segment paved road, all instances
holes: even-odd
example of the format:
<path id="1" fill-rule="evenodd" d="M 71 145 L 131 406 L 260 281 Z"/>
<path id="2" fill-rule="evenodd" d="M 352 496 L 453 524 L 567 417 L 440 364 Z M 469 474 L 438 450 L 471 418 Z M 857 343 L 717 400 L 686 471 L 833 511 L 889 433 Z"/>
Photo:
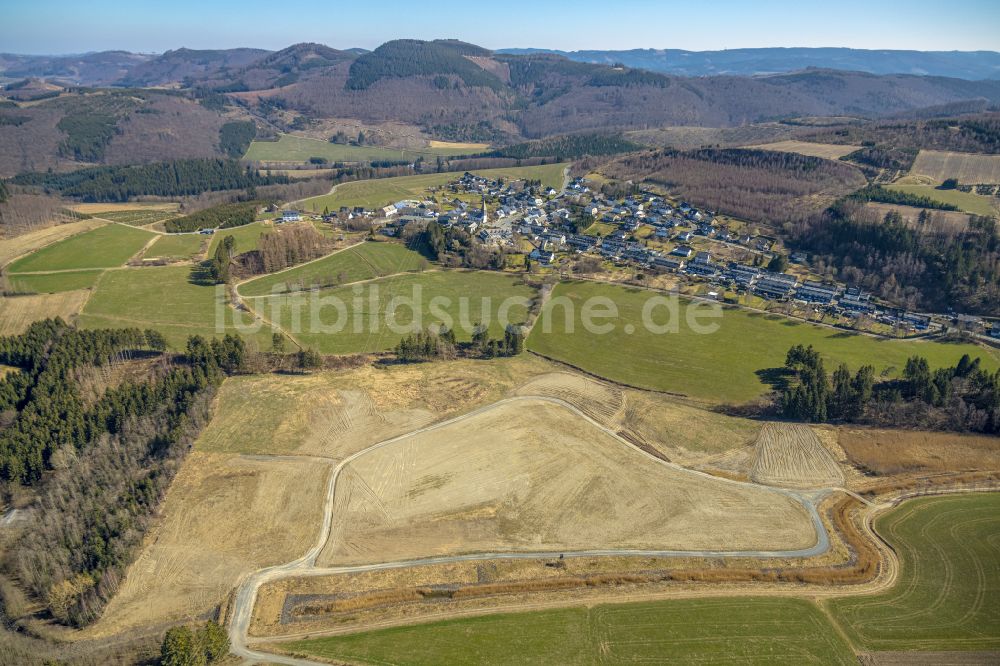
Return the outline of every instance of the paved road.
<path id="1" fill-rule="evenodd" d="M 250 647 L 248 633 L 258 591 L 263 584 L 284 578 L 384 570 L 414 566 L 494 559 L 532 559 L 556 557 L 619 556 L 647 556 L 744 557 L 769 558 L 809 557 L 821 554 L 830 548 L 829 538 L 816 509 L 816 503 L 830 490 L 823 490 L 807 493 L 721 478 L 665 461 L 638 448 L 567 401 L 546 396 L 517 396 L 503 399 L 461 415 L 379 442 L 340 461 L 333 469 L 328 482 L 321 530 L 315 545 L 301 557 L 290 562 L 262 569 L 244 578 L 240 583 L 234 600 L 229 632 L 232 653 L 246 659 L 299 666 L 311 666 L 321 663 L 257 650 Z M 805 549 L 778 551 L 736 551 L 712 550 L 694 551 L 670 550 L 605 549 L 563 552 L 476 553 L 342 567 L 319 568 L 314 566 L 330 535 L 337 480 L 345 467 L 360 457 L 413 436 L 439 429 L 517 401 L 544 401 L 562 406 L 611 437 L 657 464 L 663 465 L 687 474 L 701 476 L 718 483 L 726 483 L 764 490 L 788 497 L 802 504 L 812 519 L 817 538 L 813 546 Z"/>

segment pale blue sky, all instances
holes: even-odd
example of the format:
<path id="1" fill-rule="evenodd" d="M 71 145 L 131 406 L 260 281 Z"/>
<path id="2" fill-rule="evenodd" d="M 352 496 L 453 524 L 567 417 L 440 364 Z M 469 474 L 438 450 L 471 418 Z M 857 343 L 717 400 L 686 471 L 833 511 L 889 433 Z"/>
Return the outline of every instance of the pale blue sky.
<path id="1" fill-rule="evenodd" d="M 47 54 L 119 49 L 156 53 L 173 48 L 225 48 L 244 46 L 278 49 L 297 42 L 316 41 L 339 49 L 355 46 L 370 48 L 393 38 L 457 38 L 490 48 L 523 47 L 578 49 L 677 48 L 696 50 L 775 46 L 843 46 L 861 48 L 1000 51 L 1000 1 L 973 0 L 885 2 L 846 0 L 819 2 L 777 0 L 656 2 L 645 0 L 592 1 L 496 0 L 377 2 L 243 0 L 239 2 L 122 0 L 0 0 L 0 52 Z"/>

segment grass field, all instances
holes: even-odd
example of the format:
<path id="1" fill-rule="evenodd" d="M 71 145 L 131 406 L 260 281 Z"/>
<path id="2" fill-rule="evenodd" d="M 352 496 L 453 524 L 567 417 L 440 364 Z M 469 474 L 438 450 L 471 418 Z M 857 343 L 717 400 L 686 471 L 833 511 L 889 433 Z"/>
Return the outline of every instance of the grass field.
<path id="1" fill-rule="evenodd" d="M 957 206 L 962 211 L 979 215 L 997 215 L 996 198 L 958 190 L 942 190 L 930 185 L 904 184 L 890 184 L 886 188 L 920 196 L 926 196 L 933 200 Z"/>
<path id="2" fill-rule="evenodd" d="M 943 151 L 921 150 L 918 155 L 910 171 L 911 174 L 930 178 L 936 183 L 940 183 L 949 178 L 957 178 L 961 184 L 1000 184 L 1000 155 L 986 155 Z"/>
<path id="3" fill-rule="evenodd" d="M 312 157 L 322 157 L 331 162 L 345 162 L 383 160 L 399 161 L 408 159 L 412 160 L 419 156 L 443 156 L 471 154 L 483 151 L 477 144 L 441 144 L 425 147 L 418 150 L 385 148 L 376 146 L 354 146 L 330 143 L 326 141 L 293 135 L 283 134 L 278 141 L 253 141 L 245 154 L 243 159 L 257 161 L 307 161 Z"/>
<path id="4" fill-rule="evenodd" d="M 350 182 L 339 185 L 329 194 L 303 200 L 300 204 L 306 210 L 322 211 L 326 207 L 334 211 L 341 206 L 363 206 L 370 209 L 377 208 L 402 199 L 421 197 L 428 188 L 439 186 L 458 179 L 463 174 L 457 173 L 437 173 Z M 512 179 L 540 179 L 545 187 L 562 188 L 564 164 L 551 164 L 543 166 L 502 168 L 498 169 L 478 170 L 474 172 L 489 177 L 504 177 Z"/>
<path id="5" fill-rule="evenodd" d="M 247 225 L 218 230 L 212 235 L 207 255 L 211 257 L 219 243 L 228 235 L 232 235 L 236 242 L 236 253 L 238 254 L 256 249 L 260 236 L 274 229 L 274 224 L 262 222 L 254 222 Z"/>
<path id="6" fill-rule="evenodd" d="M 1000 650 L 1000 494 L 970 494 L 910 500 L 878 519 L 875 526 L 899 554 L 901 565 L 900 575 L 892 589 L 876 596 L 831 600 L 828 606 L 857 646 L 872 650 Z"/>
<path id="7" fill-rule="evenodd" d="M 44 293 L 56 293 L 89 288 L 93 286 L 102 273 L 100 269 L 90 270 L 14 275 L 9 275 L 9 281 L 12 287 L 19 292 Z"/>
<path id="8" fill-rule="evenodd" d="M 170 235 L 161 235 L 145 253 L 144 258 L 159 258 L 190 259 L 198 255 L 202 246 L 207 240 L 205 236 L 198 234 L 172 234 Z"/>
<path id="9" fill-rule="evenodd" d="M 531 298 L 536 294 L 530 287 L 519 285 L 514 277 L 498 273 L 469 271 L 441 271 L 417 274 L 407 273 L 366 283 L 357 291 L 352 287 L 343 287 L 302 294 L 279 295 L 253 300 L 253 308 L 292 333 L 300 342 L 322 352 L 337 354 L 371 352 L 391 349 L 404 335 L 400 328 L 419 323 L 422 328 L 444 321 L 443 313 L 451 316 L 458 340 L 469 340 L 472 323 L 488 318 L 492 336 L 502 336 L 503 329 L 496 321 L 499 308 L 507 297 Z M 523 305 L 515 305 L 508 316 L 510 322 L 525 320 L 526 310 Z M 434 297 L 449 299 L 449 303 L 440 303 L 439 313 L 432 310 Z M 420 306 L 414 308 L 398 299 L 418 301 Z M 344 304 L 342 311 L 335 307 L 334 301 Z M 391 317 L 397 332 L 390 330 Z M 467 324 L 470 332 L 463 330 L 463 322 Z"/>
<path id="10" fill-rule="evenodd" d="M 838 159 L 859 149 L 859 146 L 852 145 L 830 144 L 816 143 L 805 141 L 786 140 L 773 143 L 757 145 L 747 147 L 780 152 L 788 152 L 834 160 Z"/>
<path id="11" fill-rule="evenodd" d="M 152 328 L 162 332 L 173 349 L 183 349 L 188 336 L 196 334 L 211 337 L 234 331 L 234 311 L 225 304 L 224 290 L 215 286 L 198 285 L 190 281 L 191 267 L 187 265 L 176 266 L 152 267 L 108 271 L 102 275 L 80 318 L 80 325 L 85 328 L 126 327 Z M 270 345 L 270 329 L 259 333 L 259 341 Z M 224 330 L 220 332 L 216 329 L 217 315 L 222 319 Z"/>
<path id="12" fill-rule="evenodd" d="M 610 379 L 641 387 L 680 393 L 713 402 L 742 401 L 754 398 L 768 388 L 756 372 L 783 366 L 787 349 L 796 344 L 811 344 L 832 361 L 845 362 L 853 368 L 872 363 L 879 374 L 897 375 L 910 355 L 925 355 L 932 366 L 954 365 L 963 353 L 982 357 L 985 367 L 997 368 L 997 353 L 976 345 L 883 340 L 798 322 L 779 316 L 725 308 L 722 318 L 701 320 L 705 324 L 718 323 L 715 333 L 697 334 L 686 323 L 686 301 L 682 299 L 678 333 L 655 334 L 642 325 L 642 307 L 654 293 L 645 290 L 588 282 L 558 284 L 528 340 L 529 349 Z M 619 318 L 594 320 L 601 325 L 611 321 L 615 328 L 605 335 L 587 332 L 581 324 L 581 307 L 590 297 L 609 297 L 617 307 Z M 557 297 L 566 296 L 574 306 L 574 333 L 566 333 L 564 304 L 555 302 Z M 663 325 L 670 317 L 664 307 L 651 312 L 654 323 Z M 625 332 L 628 324 L 634 327 L 632 335 Z M 543 330 L 550 318 L 550 332 Z"/>
<path id="13" fill-rule="evenodd" d="M 357 246 L 340 251 L 316 261 L 274 274 L 263 276 L 241 285 L 239 291 L 242 296 L 261 296 L 288 291 L 292 285 L 307 288 L 318 286 L 330 286 L 385 276 L 397 273 L 423 270 L 429 266 L 427 260 L 419 254 L 399 244 L 386 242 L 364 242 Z"/>
<path id="14" fill-rule="evenodd" d="M 118 267 L 122 265 L 140 250 L 154 236 L 149 231 L 117 224 L 112 224 L 88 231 L 57 242 L 42 248 L 29 255 L 15 261 L 8 266 L 8 273 Z"/>
<path id="15" fill-rule="evenodd" d="M 742 599 L 697 599 L 574 608 L 443 621 L 419 626 L 393 628 L 359 634 L 289 642 L 281 645 L 294 652 L 354 663 L 417 666 L 446 663 L 468 665 L 506 663 L 530 664 L 743 663 L 791 664 L 854 664 L 854 654 L 809 601 L 775 598 L 746 598 Z"/>

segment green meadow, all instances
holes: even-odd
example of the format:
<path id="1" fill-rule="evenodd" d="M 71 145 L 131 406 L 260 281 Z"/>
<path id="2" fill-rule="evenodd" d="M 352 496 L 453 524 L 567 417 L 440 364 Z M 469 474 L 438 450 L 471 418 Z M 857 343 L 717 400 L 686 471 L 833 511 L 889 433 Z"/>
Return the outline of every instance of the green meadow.
<path id="1" fill-rule="evenodd" d="M 9 281 L 13 289 L 20 292 L 53 293 L 89 288 L 93 286 L 101 275 L 102 269 L 94 270 L 68 271 L 49 273 L 42 273 L 15 275 L 9 276 Z"/>
<path id="2" fill-rule="evenodd" d="M 475 271 L 435 271 L 422 273 L 405 273 L 352 286 L 260 298 L 247 301 L 256 312 L 276 323 L 303 344 L 328 354 L 342 354 L 383 351 L 390 349 L 418 323 L 423 328 L 451 320 L 458 340 L 470 340 L 472 324 L 488 319 L 492 336 L 502 336 L 503 328 L 496 320 L 502 303 L 510 296 L 523 299 L 509 307 L 507 318 L 510 322 L 523 322 L 527 315 L 526 301 L 535 296 L 535 291 L 512 276 L 500 273 Z"/>
<path id="3" fill-rule="evenodd" d="M 671 319 L 667 309 L 658 307 L 651 310 L 652 321 L 659 326 L 677 320 L 678 332 L 654 333 L 642 325 L 643 307 L 655 292 L 592 282 L 573 282 L 558 284 L 528 340 L 528 349 L 610 379 L 643 388 L 679 393 L 712 402 L 734 402 L 750 400 L 769 389 L 758 372 L 781 367 L 788 349 L 795 344 L 813 345 L 828 359 L 831 372 L 835 363 L 846 362 L 852 369 L 871 363 L 879 375 L 896 376 L 910 356 L 922 355 L 935 367 L 955 364 L 964 353 L 981 357 L 985 367 L 998 367 L 996 351 L 974 345 L 881 339 L 792 320 L 785 317 L 731 308 L 721 309 L 721 318 L 701 318 L 702 323 L 719 326 L 713 333 L 697 333 L 685 323 L 691 302 L 680 298 L 680 316 Z M 587 332 L 581 324 L 584 302 L 600 297 L 615 305 L 619 317 L 611 319 L 594 319 L 595 323 L 613 325 L 609 333 Z M 567 301 L 572 305 L 571 327 L 566 326 Z M 694 305 L 694 312 L 710 312 L 710 304 Z"/>
<path id="4" fill-rule="evenodd" d="M 36 272 L 118 267 L 123 265 L 155 236 L 151 232 L 138 228 L 117 224 L 109 224 L 104 226 L 67 238 L 40 249 L 11 263 L 7 268 L 7 273 Z"/>
<path id="5" fill-rule="evenodd" d="M 997 215 L 996 198 L 980 195 L 970 192 L 963 192 L 957 189 L 947 190 L 939 189 L 933 186 L 925 185 L 891 184 L 885 188 L 921 196 L 925 196 L 933 200 L 953 205 L 966 212 L 981 215 Z"/>
<path id="6" fill-rule="evenodd" d="M 829 600 L 828 606 L 854 643 L 865 650 L 1000 650 L 1000 493 L 974 494 L 912 499 L 877 519 L 875 526 L 898 553 L 900 560 L 900 576 L 891 589 L 878 595 Z"/>
<path id="7" fill-rule="evenodd" d="M 320 657 L 338 662 L 406 666 L 454 665 L 521 664 L 617 664 L 662 663 L 706 664 L 749 663 L 801 665 L 807 663 L 856 664 L 854 654 L 813 604 L 802 600 L 783 598 L 719 598 L 664 601 L 504 614 L 435 622 L 419 626 L 392 628 L 358 634 L 286 642 L 279 645 L 294 654 Z"/>
<path id="8" fill-rule="evenodd" d="M 192 266 L 179 266 L 147 267 L 109 271 L 103 274 L 79 318 L 81 328 L 139 327 L 156 329 L 163 333 L 172 349 L 183 349 L 188 336 L 197 334 L 208 337 L 237 332 L 234 327 L 236 312 L 226 304 L 224 287 L 198 284 L 192 280 Z M 246 337 L 257 338 L 263 343 L 270 344 L 270 328 L 265 328 L 255 334 L 249 332 Z M 251 324 L 251 316 L 245 314 L 244 321 Z M 222 331 L 215 326 L 217 319 L 221 321 Z"/>
<path id="9" fill-rule="evenodd" d="M 238 292 L 243 296 L 263 296 L 287 291 L 293 287 L 308 289 L 317 286 L 330 286 L 374 278 L 402 272 L 420 271 L 428 267 L 428 261 L 419 254 L 399 244 L 390 242 L 363 242 L 358 245 L 336 252 L 321 259 L 286 270 L 254 279 L 241 285 Z"/>
<path id="10" fill-rule="evenodd" d="M 191 259 L 198 255 L 203 244 L 208 239 L 199 234 L 170 234 L 160 236 L 147 251 L 144 256 L 150 258 Z"/>

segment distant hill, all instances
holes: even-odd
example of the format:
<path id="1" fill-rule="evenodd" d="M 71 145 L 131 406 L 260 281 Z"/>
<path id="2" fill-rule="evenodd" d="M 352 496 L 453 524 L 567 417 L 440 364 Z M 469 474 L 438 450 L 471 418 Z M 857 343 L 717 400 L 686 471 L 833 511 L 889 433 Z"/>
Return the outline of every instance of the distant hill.
<path id="1" fill-rule="evenodd" d="M 126 75 L 119 78 L 116 84 L 131 86 L 149 86 L 200 79 L 206 76 L 220 76 L 229 71 L 244 67 L 267 56 L 271 52 L 259 49 L 243 48 L 220 50 L 195 50 L 183 48 L 163 53 L 133 67 Z"/>
<path id="2" fill-rule="evenodd" d="M 78 55 L 52 56 L 30 56 L 7 54 L 0 54 L 0 82 L 28 78 L 42 78 L 76 85 L 99 86 L 111 85 L 121 80 L 134 68 L 154 58 L 154 55 L 129 53 L 124 51 L 105 51 Z"/>
<path id="3" fill-rule="evenodd" d="M 976 80 L 1000 78 L 1000 53 L 989 51 L 960 52 L 951 51 L 868 50 L 844 48 L 749 48 L 717 51 L 690 51 L 675 49 L 639 49 L 615 51 L 586 50 L 576 51 L 562 51 L 542 49 L 499 49 L 497 53 L 528 55 L 542 53 L 559 54 L 573 61 L 606 64 L 620 63 L 628 67 L 685 76 L 735 75 L 742 76 L 792 72 L 810 67 L 865 72 L 873 74 L 906 74 L 940 76 Z"/>

